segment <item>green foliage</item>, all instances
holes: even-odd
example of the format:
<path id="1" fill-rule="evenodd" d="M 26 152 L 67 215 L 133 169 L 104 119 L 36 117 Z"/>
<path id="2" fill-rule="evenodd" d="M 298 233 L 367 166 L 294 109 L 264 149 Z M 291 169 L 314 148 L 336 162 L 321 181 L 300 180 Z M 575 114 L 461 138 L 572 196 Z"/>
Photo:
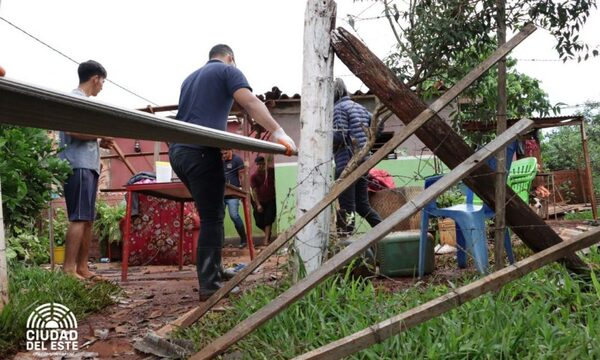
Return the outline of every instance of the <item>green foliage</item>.
<path id="1" fill-rule="evenodd" d="M 0 125 L 0 172 L 2 191 L 2 201 L 5 224 L 8 233 L 18 228 L 25 228 L 31 224 L 33 220 L 47 205 L 50 200 L 53 189 L 62 189 L 62 185 L 71 170 L 67 162 L 59 159 L 48 135 L 45 130 L 4 125 Z"/>
<path id="2" fill-rule="evenodd" d="M 564 126 L 556 128 L 551 132 L 547 133 L 542 143 L 542 151 L 544 166 L 549 170 L 576 169 L 580 169 L 585 167 L 582 147 L 580 130 L 578 126 Z M 588 140 L 588 153 L 589 151 L 594 187 L 596 190 L 600 189 L 600 154 L 600 102 L 587 102 L 580 113 L 584 118 Z"/>
<path id="3" fill-rule="evenodd" d="M 54 209 L 53 230 L 54 242 L 56 246 L 62 246 L 65 244 L 66 236 L 68 228 L 69 223 L 65 209 L 61 207 L 58 207 Z"/>
<path id="4" fill-rule="evenodd" d="M 6 255 L 9 262 L 14 263 L 18 262 L 36 265 L 44 264 L 49 262 L 49 238 L 43 235 L 38 235 L 34 229 L 30 228 L 27 229 L 13 228 L 13 230 L 7 238 L 7 250 Z"/>
<path id="5" fill-rule="evenodd" d="M 384 16 L 397 40 L 396 51 L 386 59 L 388 67 L 409 86 L 421 92 L 421 85 L 424 81 L 439 78 L 446 70 L 455 66 L 458 55 L 466 49 L 473 49 L 478 53 L 483 53 L 485 49 L 495 42 L 497 25 L 497 0 L 459 1 L 439 1 L 421 0 L 401 1 L 387 0 L 382 2 Z M 546 0 L 508 0 L 506 4 L 506 25 L 509 30 L 517 30 L 531 21 L 550 32 L 557 41 L 555 48 L 563 60 L 571 59 L 584 60 L 591 56 L 598 56 L 598 50 L 592 50 L 578 39 L 578 32 L 587 20 L 591 9 L 596 7 L 596 0 L 581 0 L 565 1 L 558 3 Z M 358 17 L 349 15 L 347 21 L 353 29 Z"/>
<path id="6" fill-rule="evenodd" d="M 593 220 L 593 215 L 591 210 L 586 210 L 588 211 L 570 212 L 565 214 L 564 217 L 565 220 Z"/>
<path id="7" fill-rule="evenodd" d="M 505 286 L 501 290 L 483 295 L 425 323 L 384 340 L 348 358 L 355 359 L 544 359 L 552 358 L 587 359 L 600 357 L 600 344 L 597 340 L 600 335 L 600 285 L 594 273 L 589 284 L 572 278 L 561 265 L 551 264 Z M 391 293 L 363 279 L 353 279 L 347 275 L 330 278 L 231 347 L 229 351 L 239 351 L 242 359 L 289 359 L 358 331 L 448 293 L 458 286 L 471 282 L 472 278 L 457 279 L 457 284 L 430 285 L 426 287 L 420 282 L 405 290 Z M 279 287 L 263 285 L 232 300 L 233 310 L 222 313 L 209 313 L 192 327 L 181 331 L 177 336 L 193 340 L 200 349 L 267 304 L 290 284 L 283 284 Z M 600 265 L 600 255 L 594 247 L 589 255 L 589 262 Z"/>
<path id="8" fill-rule="evenodd" d="M 18 264 L 12 264 L 9 272 L 10 276 L 9 283 L 10 301 L 0 313 L 0 358 L 8 358 L 11 353 L 17 350 L 25 338 L 26 322 L 30 312 L 38 306 L 50 302 L 58 302 L 68 307 L 75 315 L 78 320 L 82 320 L 86 315 L 99 310 L 113 303 L 116 296 L 120 295 L 121 291 L 117 285 L 105 282 L 100 282 L 92 284 L 87 284 L 65 274 L 61 272 L 53 272 L 34 267 L 28 267 Z"/>
<path id="9" fill-rule="evenodd" d="M 94 232 L 100 241 L 109 241 L 109 243 L 118 243 L 121 241 L 122 237 L 119 225 L 121 220 L 125 215 L 125 205 L 121 204 L 116 206 L 111 206 L 105 201 L 100 199 L 96 203 L 96 219 L 94 222 Z"/>

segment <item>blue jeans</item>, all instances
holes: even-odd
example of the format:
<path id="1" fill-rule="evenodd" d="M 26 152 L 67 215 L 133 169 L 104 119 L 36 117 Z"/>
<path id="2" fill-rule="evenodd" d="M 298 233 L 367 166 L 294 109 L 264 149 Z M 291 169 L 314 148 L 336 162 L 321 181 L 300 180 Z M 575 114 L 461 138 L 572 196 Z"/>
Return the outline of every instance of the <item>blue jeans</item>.
<path id="1" fill-rule="evenodd" d="M 200 219 L 200 231 L 197 250 L 197 261 L 196 265 L 201 289 L 214 289 L 218 287 L 217 282 L 220 281 L 221 254 L 224 238 L 224 203 L 225 177 L 220 149 L 216 148 L 205 147 L 200 149 L 183 147 L 176 147 L 169 150 L 169 157 L 171 165 L 177 175 L 189 190 L 194 200 Z"/>
<path id="2" fill-rule="evenodd" d="M 233 222 L 240 239 L 241 244 L 245 244 L 247 240 L 243 221 L 239 214 L 239 206 L 240 200 L 237 198 L 225 198 L 224 201 L 226 207 L 227 205 L 229 216 Z"/>

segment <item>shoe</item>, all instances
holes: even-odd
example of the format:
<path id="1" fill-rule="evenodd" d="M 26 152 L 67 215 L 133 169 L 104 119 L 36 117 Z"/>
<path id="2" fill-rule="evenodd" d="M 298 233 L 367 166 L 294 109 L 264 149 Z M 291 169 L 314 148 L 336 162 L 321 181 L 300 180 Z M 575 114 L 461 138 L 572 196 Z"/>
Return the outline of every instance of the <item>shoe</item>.
<path id="1" fill-rule="evenodd" d="M 245 242 L 240 244 L 237 246 L 241 249 L 245 248 L 249 245 Z"/>
<path id="2" fill-rule="evenodd" d="M 227 280 L 231 279 L 232 278 L 240 271 L 247 266 L 243 263 L 240 263 L 234 267 L 230 267 L 226 269 L 223 269 L 221 273 L 221 278 Z"/>
<path id="3" fill-rule="evenodd" d="M 223 284 L 219 282 L 215 283 L 218 287 L 214 289 L 204 289 L 200 288 L 199 291 L 199 302 L 203 302 L 207 300 L 215 293 L 223 287 Z M 240 289 L 237 285 L 228 293 L 231 294 L 238 294 L 240 293 Z"/>

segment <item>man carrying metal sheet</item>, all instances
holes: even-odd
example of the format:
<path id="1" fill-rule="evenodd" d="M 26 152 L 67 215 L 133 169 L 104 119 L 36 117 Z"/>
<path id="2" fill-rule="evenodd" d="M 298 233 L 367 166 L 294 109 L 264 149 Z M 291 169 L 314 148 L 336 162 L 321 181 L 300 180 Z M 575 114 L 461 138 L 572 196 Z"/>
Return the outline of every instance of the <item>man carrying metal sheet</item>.
<path id="1" fill-rule="evenodd" d="M 287 155 L 292 155 L 296 150 L 296 145 L 273 118 L 262 101 L 252 94 L 250 85 L 241 71 L 236 68 L 234 54 L 230 47 L 222 43 L 213 47 L 209 53 L 209 60 L 205 65 L 188 76 L 182 84 L 179 101 L 179 108 L 176 119 L 219 130 L 226 131 L 228 116 L 234 100 L 244 108 L 256 122 L 272 133 L 276 141 L 287 147 Z M 221 153 L 219 148 L 190 144 L 171 144 L 169 152 L 170 161 L 173 169 L 192 194 L 200 217 L 200 232 L 198 243 L 196 263 L 199 283 L 199 300 L 204 301 L 221 288 L 221 254 L 224 238 L 224 200 L 225 178 Z"/>

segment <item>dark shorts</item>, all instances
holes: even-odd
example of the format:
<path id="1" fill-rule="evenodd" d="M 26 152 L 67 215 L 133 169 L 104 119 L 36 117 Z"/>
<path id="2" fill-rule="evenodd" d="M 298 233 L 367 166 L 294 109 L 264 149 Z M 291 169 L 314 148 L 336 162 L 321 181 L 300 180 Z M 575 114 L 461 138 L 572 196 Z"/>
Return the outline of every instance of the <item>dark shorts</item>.
<path id="1" fill-rule="evenodd" d="M 254 216 L 256 225 L 259 229 L 264 230 L 266 225 L 272 225 L 275 220 L 276 214 L 276 200 L 266 202 L 260 202 L 263 209 L 263 212 L 258 212 L 256 208 L 253 203 Z"/>
<path id="2" fill-rule="evenodd" d="M 69 221 L 93 221 L 95 217 L 95 206 L 99 175 L 95 171 L 88 169 L 74 169 L 72 174 L 66 181 L 64 187 L 64 193 Z"/>

